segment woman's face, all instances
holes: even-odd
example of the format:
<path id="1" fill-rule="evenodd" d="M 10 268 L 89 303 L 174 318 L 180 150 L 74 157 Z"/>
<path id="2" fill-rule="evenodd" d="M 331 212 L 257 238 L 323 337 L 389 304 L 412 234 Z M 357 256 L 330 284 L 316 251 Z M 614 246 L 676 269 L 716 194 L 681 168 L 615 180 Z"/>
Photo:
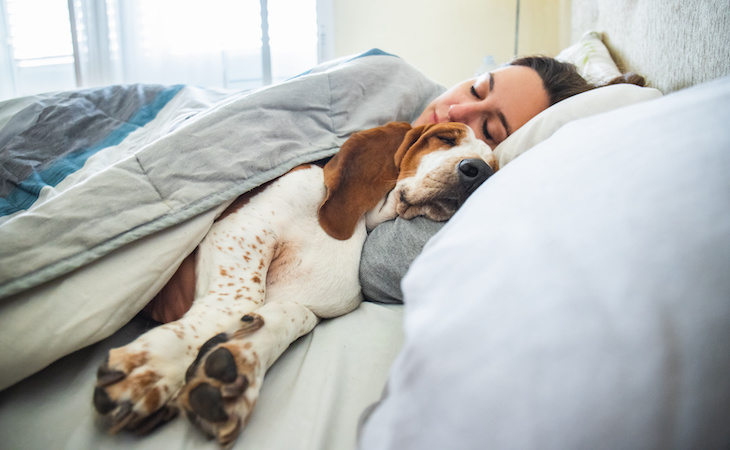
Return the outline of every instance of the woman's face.
<path id="1" fill-rule="evenodd" d="M 416 126 L 434 123 L 453 122 L 460 122 L 472 128 L 478 138 L 486 142 L 493 149 L 512 133 L 549 106 L 549 100 L 541 78 L 533 69 L 522 66 L 506 66 L 456 85 L 432 101 L 412 125 Z"/>

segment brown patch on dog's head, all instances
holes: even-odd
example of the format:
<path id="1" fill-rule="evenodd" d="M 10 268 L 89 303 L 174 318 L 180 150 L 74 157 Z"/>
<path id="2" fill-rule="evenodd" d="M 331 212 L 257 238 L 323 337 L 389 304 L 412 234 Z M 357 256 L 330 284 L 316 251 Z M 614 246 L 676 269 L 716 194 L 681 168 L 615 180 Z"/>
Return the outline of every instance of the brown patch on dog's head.
<path id="1" fill-rule="evenodd" d="M 407 135 L 396 155 L 396 160 L 399 167 L 399 179 L 411 176 L 415 173 L 422 159 L 427 154 L 442 149 L 447 146 L 452 147 L 459 145 L 463 139 L 467 138 L 467 133 L 465 128 L 462 124 L 454 123 L 446 124 L 432 124 L 420 126 L 412 129 Z"/>

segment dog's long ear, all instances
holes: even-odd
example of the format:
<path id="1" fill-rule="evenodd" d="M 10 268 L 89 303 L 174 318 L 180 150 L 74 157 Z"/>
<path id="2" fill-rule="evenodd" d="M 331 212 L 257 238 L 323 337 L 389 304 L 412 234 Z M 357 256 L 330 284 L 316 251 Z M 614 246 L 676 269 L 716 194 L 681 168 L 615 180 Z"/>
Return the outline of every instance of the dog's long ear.
<path id="1" fill-rule="evenodd" d="M 398 168 L 394 158 L 411 126 L 404 122 L 394 122 L 387 125 L 355 133 L 346 141 L 340 150 L 324 167 L 324 180 L 327 190 L 327 194 L 319 209 L 319 224 L 331 236 L 337 239 L 345 240 L 351 237 L 360 218 L 365 212 L 373 208 L 395 185 L 398 175 Z"/>
<path id="2" fill-rule="evenodd" d="M 403 140 L 394 157 L 396 165 L 400 172 L 401 165 L 405 156 L 414 144 L 420 139 L 422 135 L 432 125 L 424 125 L 410 129 Z"/>

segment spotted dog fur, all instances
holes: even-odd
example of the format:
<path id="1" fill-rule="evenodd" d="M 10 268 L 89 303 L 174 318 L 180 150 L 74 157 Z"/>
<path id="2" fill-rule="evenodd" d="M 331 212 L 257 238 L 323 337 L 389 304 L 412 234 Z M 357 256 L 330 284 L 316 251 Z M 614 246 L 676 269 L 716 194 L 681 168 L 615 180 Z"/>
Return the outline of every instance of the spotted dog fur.
<path id="1" fill-rule="evenodd" d="M 231 445 L 244 427 L 256 403 L 266 371 L 294 340 L 311 331 L 321 319 L 340 316 L 356 309 L 361 300 L 358 270 L 361 251 L 367 230 L 398 215 L 408 218 L 424 215 L 436 220 L 447 220 L 466 199 L 497 167 L 490 149 L 462 124 L 439 124 L 413 128 L 402 122 L 354 134 L 325 166 L 309 165 L 290 172 L 240 199 L 214 224 L 195 254 L 194 302 L 183 316 L 149 331 L 128 345 L 111 350 L 99 369 L 93 398 L 95 407 L 108 423 L 110 431 L 130 430 L 145 433 L 176 416 L 181 409 L 192 423 L 223 446 Z"/>

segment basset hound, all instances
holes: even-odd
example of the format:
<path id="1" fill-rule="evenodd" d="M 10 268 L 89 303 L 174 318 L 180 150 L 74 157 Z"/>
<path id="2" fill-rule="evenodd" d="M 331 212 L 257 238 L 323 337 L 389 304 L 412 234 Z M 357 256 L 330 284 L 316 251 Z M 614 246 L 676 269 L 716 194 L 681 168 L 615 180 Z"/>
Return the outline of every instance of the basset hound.
<path id="1" fill-rule="evenodd" d="M 353 134 L 323 168 L 313 164 L 300 167 L 236 200 L 214 224 L 192 257 L 187 258 L 151 310 L 153 316 L 168 322 L 150 330 L 125 347 L 112 349 L 98 370 L 93 402 L 113 433 L 125 429 L 144 433 L 173 418 L 181 408 L 190 421 L 223 446 L 232 444 L 247 421 L 256 402 L 266 371 L 293 341 L 311 331 L 322 318 L 333 318 L 354 310 L 362 300 L 358 276 L 361 251 L 368 230 L 395 217 L 411 218 L 421 215 L 440 221 L 449 219 L 472 192 L 498 168 L 489 146 L 477 139 L 469 127 L 455 123 L 427 125 L 414 128 L 399 122 Z M 182 299 L 183 307 L 165 311 L 164 299 Z"/>

